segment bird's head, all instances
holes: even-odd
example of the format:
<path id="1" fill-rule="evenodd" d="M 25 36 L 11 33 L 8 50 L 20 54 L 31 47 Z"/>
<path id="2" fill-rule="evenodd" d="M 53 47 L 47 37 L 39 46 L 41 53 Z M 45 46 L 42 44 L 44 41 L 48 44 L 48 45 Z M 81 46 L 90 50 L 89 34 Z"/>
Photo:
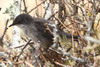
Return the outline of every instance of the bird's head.
<path id="1" fill-rule="evenodd" d="M 17 25 L 26 24 L 30 23 L 32 20 L 33 20 L 31 16 L 27 14 L 21 14 L 17 16 L 13 22 L 9 27 L 11 27 Z M 30 22 L 29 22 L 29 21 L 30 21 Z"/>

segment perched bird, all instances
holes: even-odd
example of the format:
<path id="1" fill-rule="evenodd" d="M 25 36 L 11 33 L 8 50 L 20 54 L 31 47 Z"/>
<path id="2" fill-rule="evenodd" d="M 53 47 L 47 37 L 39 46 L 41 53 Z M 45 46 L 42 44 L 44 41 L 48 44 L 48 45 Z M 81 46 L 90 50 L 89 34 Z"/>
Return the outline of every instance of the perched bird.
<path id="1" fill-rule="evenodd" d="M 49 30 L 46 30 L 47 26 L 45 25 L 51 21 L 40 18 L 35 18 L 27 14 L 21 14 L 17 16 L 14 21 L 9 27 L 17 25 L 15 26 L 18 26 L 21 30 L 22 28 L 22 30 L 26 35 L 27 36 L 32 39 L 34 43 L 35 43 L 39 42 L 41 47 L 43 48 L 47 48 L 53 44 L 53 39 L 54 37 L 52 33 L 51 34 Z M 61 31 L 58 31 L 58 34 L 62 35 L 61 34 L 67 35 L 66 36 L 71 38 L 72 36 L 68 34 Z M 74 36 L 74 38 L 77 38 L 79 36 Z"/>

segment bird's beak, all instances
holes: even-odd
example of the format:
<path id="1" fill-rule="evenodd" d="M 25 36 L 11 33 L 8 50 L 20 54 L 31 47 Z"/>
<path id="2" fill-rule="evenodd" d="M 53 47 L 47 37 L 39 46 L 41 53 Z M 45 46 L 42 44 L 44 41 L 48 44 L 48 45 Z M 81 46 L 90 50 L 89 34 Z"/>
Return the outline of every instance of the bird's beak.
<path id="1" fill-rule="evenodd" d="M 10 27 L 14 26 L 14 24 L 12 24 L 8 27 Z"/>

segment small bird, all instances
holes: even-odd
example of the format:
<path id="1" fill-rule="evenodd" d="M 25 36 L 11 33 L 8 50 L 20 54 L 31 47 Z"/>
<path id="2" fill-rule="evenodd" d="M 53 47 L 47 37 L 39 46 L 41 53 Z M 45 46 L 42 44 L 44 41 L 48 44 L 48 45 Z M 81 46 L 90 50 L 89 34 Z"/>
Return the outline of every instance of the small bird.
<path id="1" fill-rule="evenodd" d="M 47 48 L 51 46 L 53 43 L 53 39 L 54 37 L 52 33 L 51 34 L 49 30 L 45 30 L 47 29 L 46 23 L 47 24 L 51 21 L 40 18 L 35 18 L 27 14 L 21 14 L 17 16 L 14 21 L 9 27 L 15 26 L 15 25 L 19 27 L 26 35 L 27 36 L 32 39 L 34 43 L 35 43 L 39 42 L 41 47 L 43 48 Z M 64 34 L 66 36 L 71 38 L 72 36 L 68 34 L 61 31 L 58 31 L 58 34 L 61 34 L 59 35 Z M 78 36 L 74 36 L 74 38 L 78 38 Z"/>

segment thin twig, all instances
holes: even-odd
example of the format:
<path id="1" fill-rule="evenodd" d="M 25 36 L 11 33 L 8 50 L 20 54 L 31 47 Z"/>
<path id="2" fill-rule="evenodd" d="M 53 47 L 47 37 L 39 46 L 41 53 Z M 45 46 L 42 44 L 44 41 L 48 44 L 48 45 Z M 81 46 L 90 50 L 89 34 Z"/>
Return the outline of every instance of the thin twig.
<path id="1" fill-rule="evenodd" d="M 45 0 L 39 4 L 28 12 L 28 14 L 38 7 L 43 3 L 47 0 Z"/>
<path id="2" fill-rule="evenodd" d="M 61 66 L 62 67 L 67 67 L 67 65 L 62 64 L 56 61 L 54 61 L 54 63 Z"/>
<path id="3" fill-rule="evenodd" d="M 20 57 L 24 50 L 29 44 L 31 40 L 31 38 L 22 49 L 20 53 L 17 57 L 16 61 L 18 61 L 19 57 Z"/>
<path id="4" fill-rule="evenodd" d="M 60 23 L 61 23 L 62 26 L 66 29 L 68 28 L 61 22 L 62 21 L 57 18 L 57 17 L 53 17 Z"/>
<path id="5" fill-rule="evenodd" d="M 4 47 L 3 46 L 3 39 L 7 29 L 9 29 L 7 27 L 9 19 L 7 19 L 6 23 L 3 34 L 0 38 L 0 46 Z"/>
<path id="6" fill-rule="evenodd" d="M 27 9 L 25 0 L 23 0 L 24 5 L 24 9 L 25 13 L 27 13 Z"/>
<path id="7" fill-rule="evenodd" d="M 50 16 L 47 20 L 49 20 L 56 15 L 59 11 L 56 11 L 55 13 Z"/>
<path id="8" fill-rule="evenodd" d="M 69 53 L 67 53 L 65 49 L 60 48 L 56 50 L 55 50 L 51 48 L 48 48 L 51 50 L 63 55 L 64 56 L 70 57 L 68 58 L 71 59 L 80 63 L 85 63 L 86 61 L 84 59 L 78 58 L 74 56 L 73 56 Z M 65 57 L 65 59 L 66 59 L 66 58 Z"/>
<path id="9" fill-rule="evenodd" d="M 7 29 L 9 29 L 7 27 L 9 19 L 7 19 L 5 27 L 5 29 L 1 38 L 2 38 L 3 41 L 3 39 L 5 34 Z"/>

